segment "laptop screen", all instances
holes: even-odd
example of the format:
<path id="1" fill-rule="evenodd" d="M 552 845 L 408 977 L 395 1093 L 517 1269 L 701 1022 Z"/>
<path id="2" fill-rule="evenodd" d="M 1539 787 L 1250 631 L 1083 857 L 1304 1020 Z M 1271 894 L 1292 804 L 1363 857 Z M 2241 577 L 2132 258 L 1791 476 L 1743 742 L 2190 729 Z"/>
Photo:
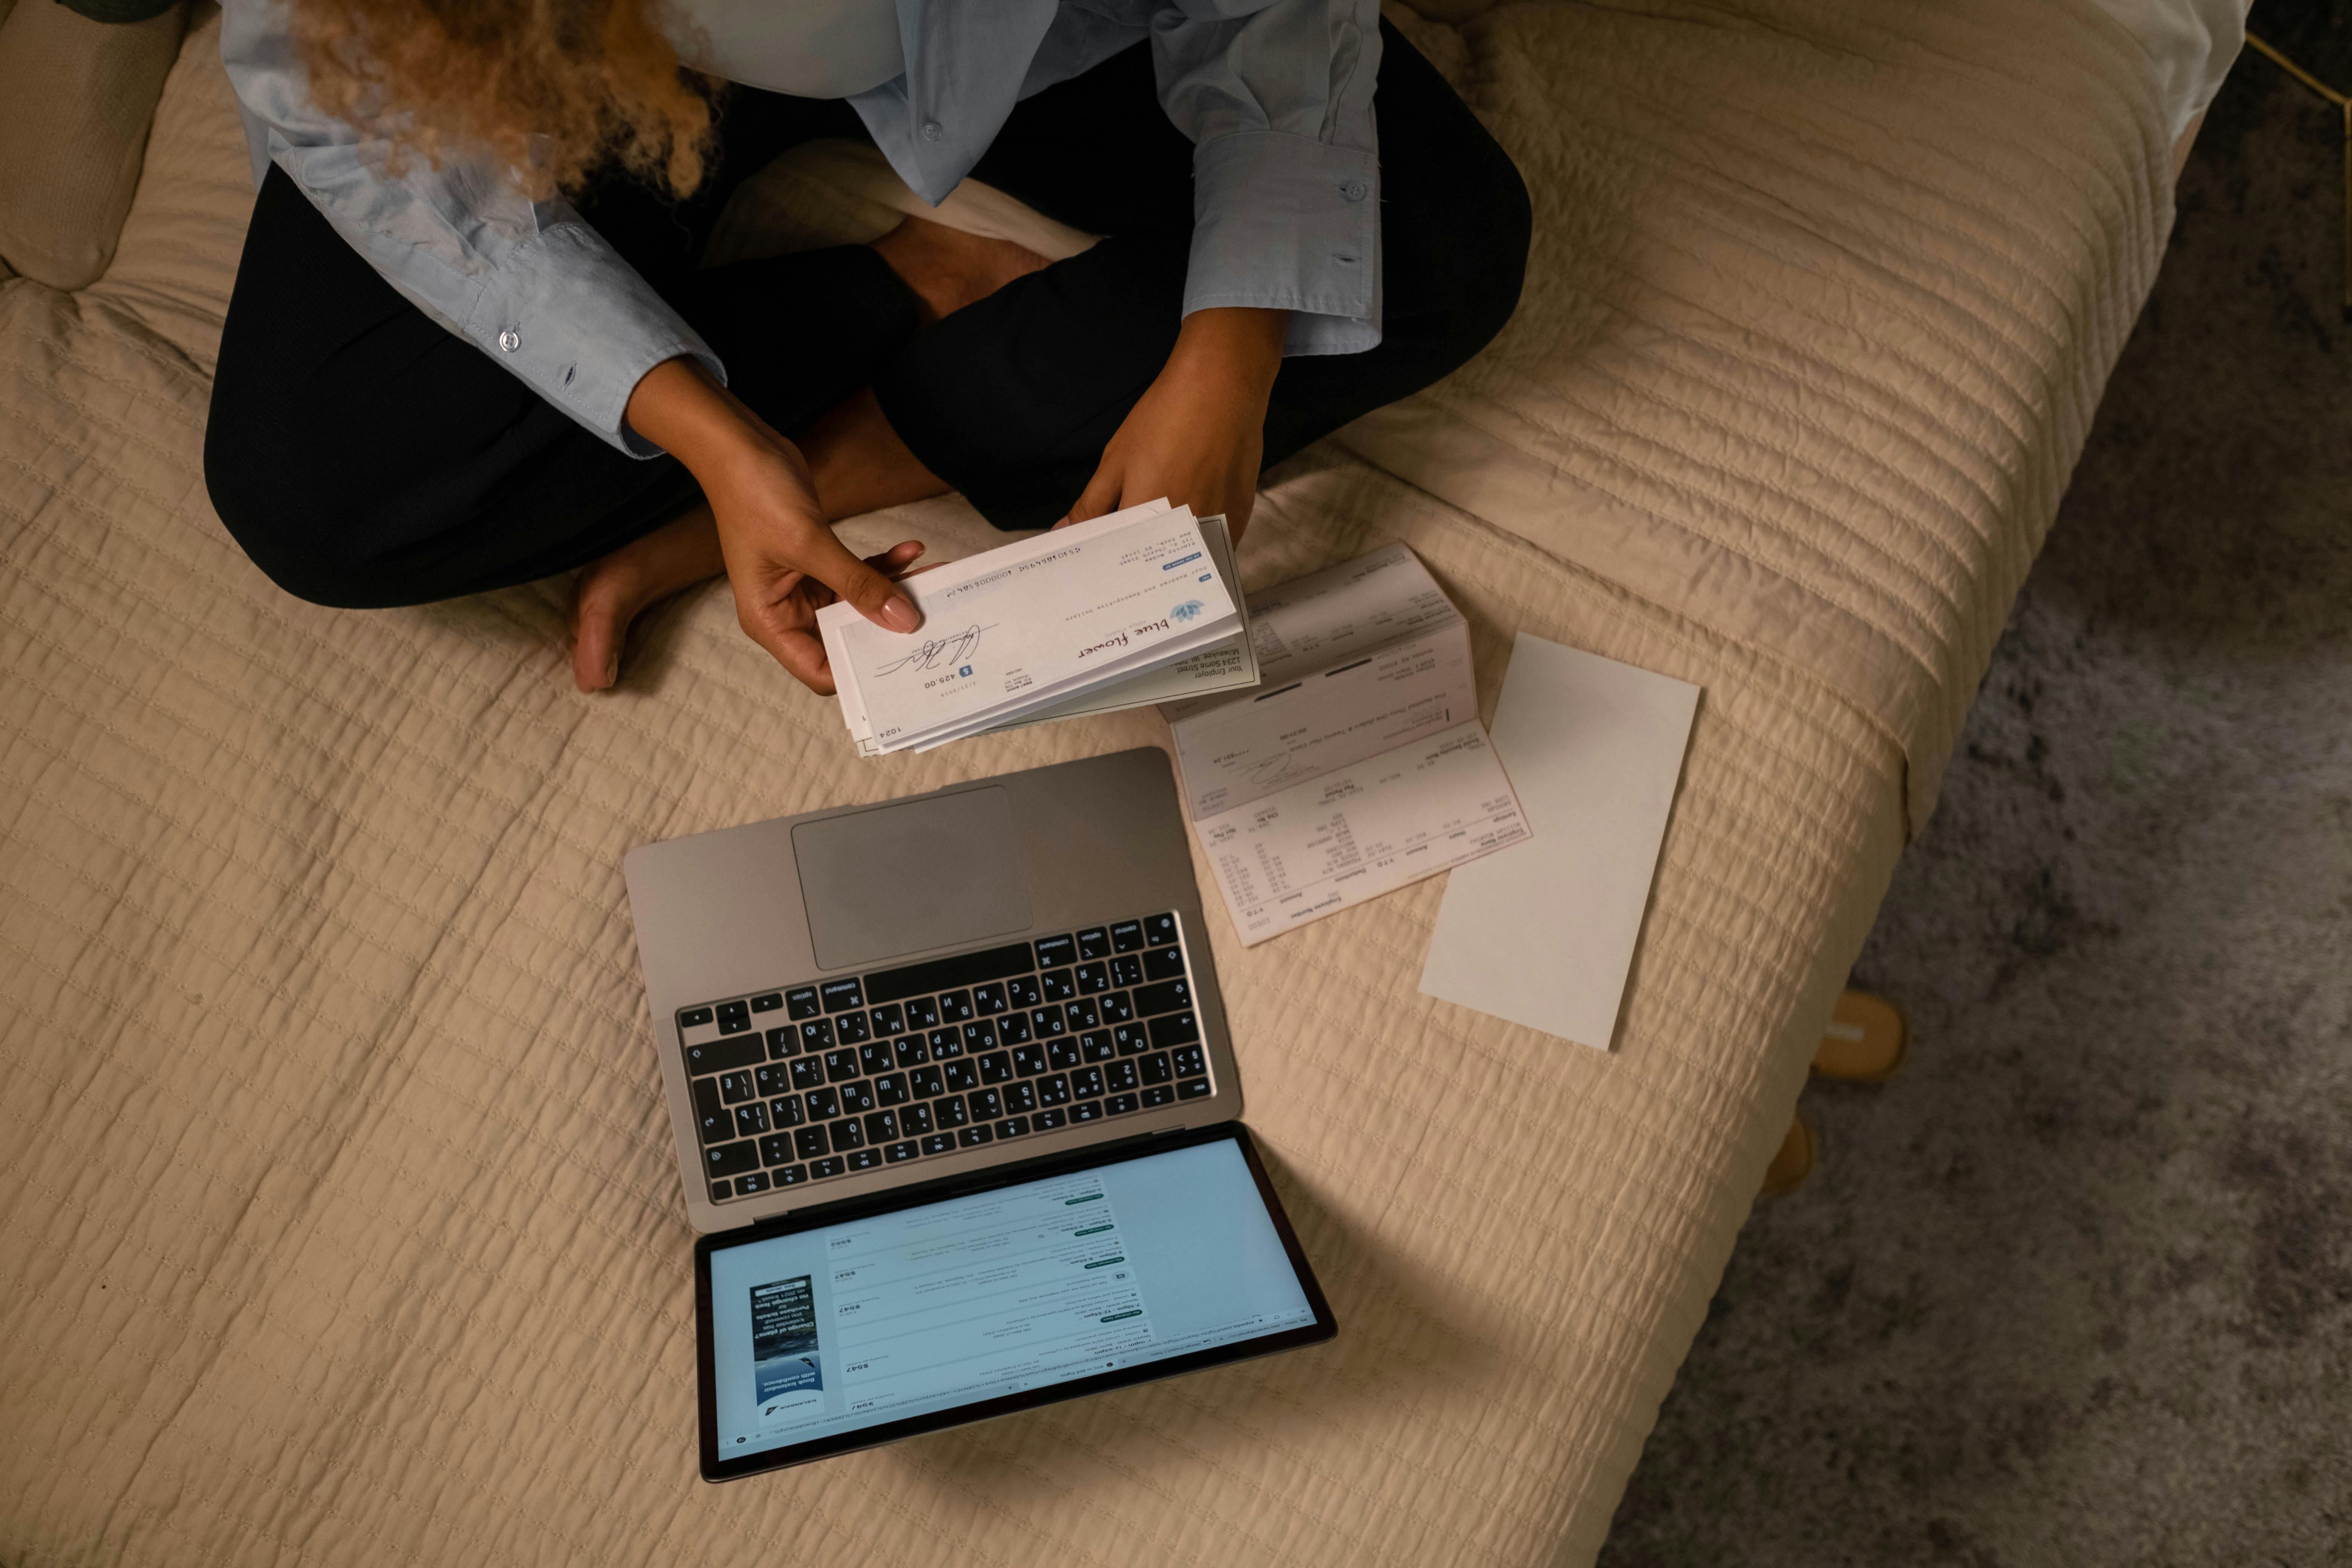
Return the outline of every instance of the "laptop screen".
<path id="1" fill-rule="evenodd" d="M 1328 1337 L 1331 1320 L 1238 1128 L 1163 1152 L 1097 1160 L 1032 1179 L 795 1230 L 706 1241 L 704 1470 L 716 1479 L 1087 1392 Z"/>

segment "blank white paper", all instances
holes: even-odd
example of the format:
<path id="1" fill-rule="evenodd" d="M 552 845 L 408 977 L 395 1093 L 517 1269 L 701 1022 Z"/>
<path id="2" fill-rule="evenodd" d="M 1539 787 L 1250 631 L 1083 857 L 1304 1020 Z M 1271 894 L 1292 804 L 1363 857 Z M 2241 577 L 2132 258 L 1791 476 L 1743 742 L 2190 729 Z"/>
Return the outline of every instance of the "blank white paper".
<path id="1" fill-rule="evenodd" d="M 1597 1048 L 1609 1049 L 1695 716 L 1698 687 L 1522 633 L 1517 637 L 1491 731 L 1492 743 L 1510 777 L 1533 837 L 1452 870 L 1421 983 L 1423 993 Z"/>

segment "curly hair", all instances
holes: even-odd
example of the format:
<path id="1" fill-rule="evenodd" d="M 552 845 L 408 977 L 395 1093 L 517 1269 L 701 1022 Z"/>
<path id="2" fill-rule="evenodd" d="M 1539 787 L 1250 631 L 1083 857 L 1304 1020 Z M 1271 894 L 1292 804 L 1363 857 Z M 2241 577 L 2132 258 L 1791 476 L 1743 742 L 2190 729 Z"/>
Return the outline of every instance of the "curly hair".
<path id="1" fill-rule="evenodd" d="M 681 197 L 701 184 L 712 129 L 711 100 L 720 84 L 685 69 L 654 14 L 661 0 L 291 0 L 292 37 L 318 106 L 392 142 L 395 159 L 413 150 L 436 164 L 449 153 L 487 154 L 508 167 L 535 196 L 578 188 L 593 172 L 615 167 Z"/>

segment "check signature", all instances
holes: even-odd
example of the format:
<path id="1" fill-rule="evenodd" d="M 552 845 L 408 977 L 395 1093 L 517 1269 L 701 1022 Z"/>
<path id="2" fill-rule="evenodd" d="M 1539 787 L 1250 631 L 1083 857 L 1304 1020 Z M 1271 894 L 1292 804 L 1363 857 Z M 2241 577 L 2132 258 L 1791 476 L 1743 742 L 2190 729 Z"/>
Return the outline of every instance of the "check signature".
<path id="1" fill-rule="evenodd" d="M 908 668 L 922 671 L 962 663 L 979 645 L 984 627 L 973 626 L 948 637 L 927 639 L 908 655 L 877 668 L 876 673 L 882 677 Z"/>

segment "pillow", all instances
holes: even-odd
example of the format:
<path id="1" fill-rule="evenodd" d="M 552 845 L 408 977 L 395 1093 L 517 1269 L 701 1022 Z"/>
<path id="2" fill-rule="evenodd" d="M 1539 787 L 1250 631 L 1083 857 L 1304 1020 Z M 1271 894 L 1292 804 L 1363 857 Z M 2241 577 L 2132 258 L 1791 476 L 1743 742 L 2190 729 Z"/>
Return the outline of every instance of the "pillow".
<path id="1" fill-rule="evenodd" d="M 65 290 L 96 281 L 110 262 L 140 176 L 149 124 L 186 25 L 186 0 L 138 21 L 96 21 L 54 0 L 20 0 L 0 15 L 0 258 L 18 274 Z M 133 4 L 109 14 L 130 15 L 148 6 Z"/>

